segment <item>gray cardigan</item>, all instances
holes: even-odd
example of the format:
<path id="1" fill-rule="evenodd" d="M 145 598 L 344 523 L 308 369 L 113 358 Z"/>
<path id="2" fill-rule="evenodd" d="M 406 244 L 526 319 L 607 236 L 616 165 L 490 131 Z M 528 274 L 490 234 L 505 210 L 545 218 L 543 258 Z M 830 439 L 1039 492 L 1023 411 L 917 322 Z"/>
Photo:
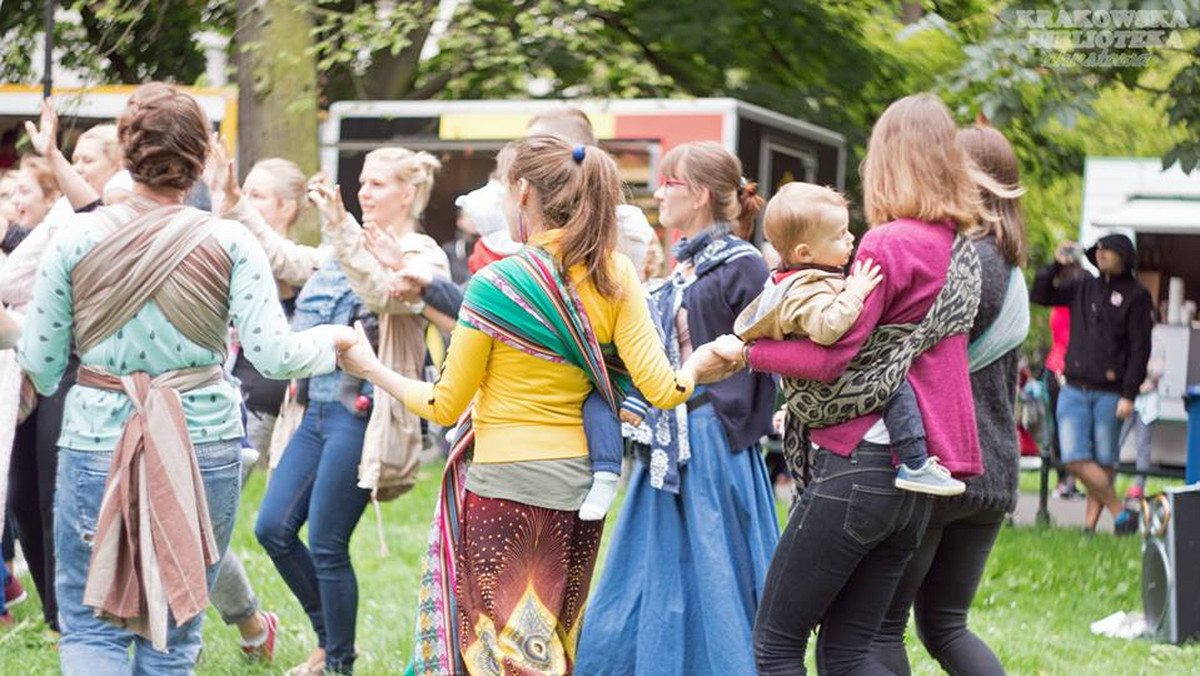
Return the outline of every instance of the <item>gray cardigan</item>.
<path id="1" fill-rule="evenodd" d="M 1018 384 L 1019 347 L 991 364 L 970 375 L 984 470 L 982 475 L 967 480 L 967 490 L 962 496 L 946 499 L 953 503 L 970 505 L 985 509 L 1011 512 L 1015 507 L 1018 488 L 1018 471 L 1019 448 L 1014 410 Z M 998 248 L 992 237 L 977 240 L 976 247 L 981 263 L 981 300 L 970 337 L 972 341 L 983 333 L 999 314 L 1010 275 L 1011 267 Z"/>

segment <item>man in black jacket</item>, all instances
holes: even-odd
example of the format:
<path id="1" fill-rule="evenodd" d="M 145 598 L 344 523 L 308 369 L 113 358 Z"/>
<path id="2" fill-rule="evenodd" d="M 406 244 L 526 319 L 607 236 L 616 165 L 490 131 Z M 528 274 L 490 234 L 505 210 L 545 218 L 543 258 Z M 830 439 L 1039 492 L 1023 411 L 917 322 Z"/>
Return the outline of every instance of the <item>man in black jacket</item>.
<path id="1" fill-rule="evenodd" d="M 1134 400 L 1145 377 L 1151 347 L 1152 305 L 1150 294 L 1133 276 L 1136 259 L 1133 243 L 1126 235 L 1105 235 L 1086 254 L 1101 275 L 1083 275 L 1067 281 L 1058 276 L 1062 264 L 1059 260 L 1036 273 L 1030 300 L 1041 305 L 1065 305 L 1070 308 L 1071 334 L 1065 361 L 1066 384 L 1060 394 L 1057 410 L 1061 456 L 1071 472 L 1086 485 L 1088 499 L 1085 528 L 1093 531 L 1105 507 L 1114 515 L 1114 530 L 1119 534 L 1133 533 L 1138 526 L 1135 516 L 1125 512 L 1113 486 L 1119 448 L 1121 421 L 1132 415 Z"/>

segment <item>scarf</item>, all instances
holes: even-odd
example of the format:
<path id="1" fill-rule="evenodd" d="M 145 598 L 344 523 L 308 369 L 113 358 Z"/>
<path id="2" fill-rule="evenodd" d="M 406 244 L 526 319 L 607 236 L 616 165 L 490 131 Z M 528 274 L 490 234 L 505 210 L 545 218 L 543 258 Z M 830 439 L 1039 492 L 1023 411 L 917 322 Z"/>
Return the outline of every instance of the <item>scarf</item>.
<path id="1" fill-rule="evenodd" d="M 1029 305 L 1029 294 L 1024 277 L 1020 269 L 1014 266 L 1011 270 L 1009 280 L 999 313 L 984 331 L 968 345 L 969 371 L 974 373 L 988 366 L 1022 344 L 1027 336 L 1030 324 Z"/>
<path id="2" fill-rule="evenodd" d="M 980 288 L 980 261 L 972 241 L 960 234 L 955 237 L 946 279 L 931 308 L 919 324 L 878 325 L 844 372 L 830 383 L 783 378 L 783 388 L 788 400 L 789 416 L 809 427 L 825 427 L 845 422 L 882 409 L 902 384 L 914 359 L 947 336 L 970 331 L 979 304 Z"/>
<path id="3" fill-rule="evenodd" d="M 543 249 L 528 247 L 516 255 L 494 262 L 479 272 L 468 287 L 458 316 L 461 322 L 513 348 L 547 361 L 571 364 L 582 369 L 605 398 L 615 419 L 623 393 L 632 385 L 610 346 L 600 345 L 576 290 L 559 270 L 553 255 Z M 420 580 L 414 654 L 408 673 L 424 676 L 466 675 L 460 652 L 455 597 L 456 581 L 456 551 L 464 496 L 468 461 L 475 435 L 471 411 L 467 412 L 457 427 L 434 514 Z"/>
<path id="4" fill-rule="evenodd" d="M 686 290 L 703 276 L 729 261 L 745 256 L 760 255 L 754 246 L 732 235 L 729 224 L 719 223 L 692 238 L 681 239 L 673 248 L 673 254 L 678 262 L 671 275 L 650 292 L 651 315 L 663 340 L 666 354 L 673 368 L 677 370 L 682 366 L 681 346 L 676 331 L 675 317 L 681 308 Z M 648 469 L 651 487 L 679 494 L 681 468 L 691 459 L 688 433 L 687 406 L 683 404 L 671 410 L 650 409 L 643 423 L 643 433 L 631 435 L 637 440 L 649 441 L 639 449 Z M 694 274 L 684 275 L 689 263 Z"/>

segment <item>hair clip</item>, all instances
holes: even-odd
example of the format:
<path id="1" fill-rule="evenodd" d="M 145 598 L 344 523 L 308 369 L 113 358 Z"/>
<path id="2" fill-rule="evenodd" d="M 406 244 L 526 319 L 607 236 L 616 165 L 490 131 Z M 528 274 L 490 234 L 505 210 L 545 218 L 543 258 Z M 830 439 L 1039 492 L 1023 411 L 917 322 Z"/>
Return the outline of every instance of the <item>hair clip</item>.
<path id="1" fill-rule="evenodd" d="M 740 176 L 739 179 L 739 187 L 744 188 L 748 185 L 749 181 L 748 180 L 745 176 Z"/>
<path id="2" fill-rule="evenodd" d="M 585 157 L 586 151 L 586 147 L 582 145 L 577 146 L 573 149 L 572 156 L 576 163 L 582 163 Z"/>

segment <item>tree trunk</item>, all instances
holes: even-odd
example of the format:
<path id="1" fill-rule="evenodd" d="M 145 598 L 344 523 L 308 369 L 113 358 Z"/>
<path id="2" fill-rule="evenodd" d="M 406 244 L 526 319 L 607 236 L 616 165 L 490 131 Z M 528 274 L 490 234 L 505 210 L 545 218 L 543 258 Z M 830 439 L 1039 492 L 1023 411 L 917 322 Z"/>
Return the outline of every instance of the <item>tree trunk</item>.
<path id="1" fill-rule="evenodd" d="M 235 34 L 235 61 L 237 65 L 238 103 L 238 163 L 240 176 L 244 179 L 255 161 L 270 157 L 279 157 L 293 161 L 309 176 L 319 168 L 318 137 L 318 94 L 316 64 L 310 50 L 312 19 L 291 0 L 237 0 L 237 22 Z M 306 217 L 299 224 L 299 236 L 307 241 L 315 236 L 315 219 L 308 208 Z"/>

